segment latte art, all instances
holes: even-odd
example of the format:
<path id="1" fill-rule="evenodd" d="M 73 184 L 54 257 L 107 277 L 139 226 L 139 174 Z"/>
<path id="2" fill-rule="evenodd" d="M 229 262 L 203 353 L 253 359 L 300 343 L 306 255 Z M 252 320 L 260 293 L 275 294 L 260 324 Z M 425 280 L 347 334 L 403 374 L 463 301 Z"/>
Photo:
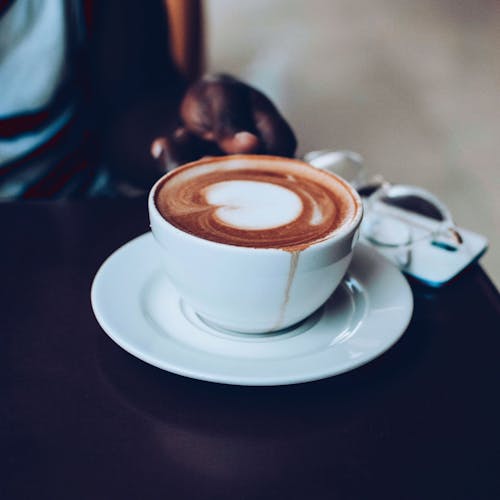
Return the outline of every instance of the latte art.
<path id="1" fill-rule="evenodd" d="M 211 205 L 217 208 L 213 214 L 222 223 L 238 229 L 253 230 L 263 230 L 281 226 L 294 221 L 302 211 L 302 201 L 293 191 L 272 183 L 249 180 L 233 180 L 221 182 L 205 188 L 204 192 L 206 201 Z"/>
<path id="2" fill-rule="evenodd" d="M 207 163 L 188 165 L 172 172 L 162 182 L 156 191 L 155 202 L 160 213 L 168 222 L 181 230 L 204 239 L 231 245 L 259 248 L 277 248 L 287 250 L 298 250 L 325 238 L 354 217 L 358 207 L 357 202 L 344 182 L 331 174 L 318 170 L 301 162 L 288 160 L 282 162 L 264 157 L 250 163 L 236 156 L 224 158 L 214 158 Z"/>

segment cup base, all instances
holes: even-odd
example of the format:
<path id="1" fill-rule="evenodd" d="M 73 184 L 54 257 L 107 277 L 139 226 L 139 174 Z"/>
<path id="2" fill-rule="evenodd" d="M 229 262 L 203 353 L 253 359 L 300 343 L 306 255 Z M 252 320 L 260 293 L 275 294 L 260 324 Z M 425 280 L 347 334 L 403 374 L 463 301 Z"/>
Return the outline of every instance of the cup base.
<path id="1" fill-rule="evenodd" d="M 289 338 L 304 333 L 313 327 L 322 318 L 324 305 L 303 320 L 282 329 L 259 332 L 245 332 L 226 328 L 217 324 L 212 321 L 207 319 L 193 309 L 185 302 L 181 299 L 181 310 L 186 319 L 198 327 L 203 326 L 204 330 L 213 334 L 236 340 L 252 341 L 259 342 L 284 338 Z"/>

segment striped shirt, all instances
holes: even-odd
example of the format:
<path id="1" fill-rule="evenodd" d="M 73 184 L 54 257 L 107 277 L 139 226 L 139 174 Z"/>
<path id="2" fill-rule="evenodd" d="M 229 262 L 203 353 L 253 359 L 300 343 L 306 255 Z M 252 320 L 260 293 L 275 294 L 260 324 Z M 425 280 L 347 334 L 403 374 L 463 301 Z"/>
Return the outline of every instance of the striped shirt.
<path id="1" fill-rule="evenodd" d="M 72 197 L 94 192 L 102 180 L 96 166 L 97 152 L 90 135 L 89 121 L 84 112 L 88 93 L 83 86 L 85 79 L 83 49 L 89 25 L 91 3 L 85 0 L 0 0 L 0 200 Z"/>

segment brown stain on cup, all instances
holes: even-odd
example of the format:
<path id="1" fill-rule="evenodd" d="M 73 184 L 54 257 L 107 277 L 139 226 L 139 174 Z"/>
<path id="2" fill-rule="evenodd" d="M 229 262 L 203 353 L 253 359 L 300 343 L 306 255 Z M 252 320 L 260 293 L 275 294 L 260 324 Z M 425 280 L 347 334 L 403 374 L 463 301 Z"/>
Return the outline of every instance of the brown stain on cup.
<path id="1" fill-rule="evenodd" d="M 298 265 L 300 255 L 300 251 L 290 251 L 290 264 L 285 288 L 284 299 L 281 305 L 279 315 L 276 324 L 272 327 L 270 331 L 273 331 L 281 329 L 288 304 L 289 303 L 291 290 Z"/>

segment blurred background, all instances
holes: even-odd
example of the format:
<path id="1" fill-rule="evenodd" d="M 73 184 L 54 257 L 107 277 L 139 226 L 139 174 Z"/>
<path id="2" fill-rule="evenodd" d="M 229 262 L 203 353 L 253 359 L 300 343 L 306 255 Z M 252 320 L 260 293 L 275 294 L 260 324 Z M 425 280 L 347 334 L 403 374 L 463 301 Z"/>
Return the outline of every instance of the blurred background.
<path id="1" fill-rule="evenodd" d="M 390 181 L 422 186 L 437 194 L 449 207 L 458 225 L 486 235 L 490 241 L 490 248 L 482 262 L 491 278 L 500 286 L 500 178 L 498 165 L 500 152 L 500 2 L 495 0 L 245 0 L 210 0 L 205 3 L 209 70 L 227 72 L 242 78 L 266 92 L 278 105 L 297 133 L 300 155 L 315 148 L 350 149 L 363 154 L 369 173 L 380 173 Z"/>

